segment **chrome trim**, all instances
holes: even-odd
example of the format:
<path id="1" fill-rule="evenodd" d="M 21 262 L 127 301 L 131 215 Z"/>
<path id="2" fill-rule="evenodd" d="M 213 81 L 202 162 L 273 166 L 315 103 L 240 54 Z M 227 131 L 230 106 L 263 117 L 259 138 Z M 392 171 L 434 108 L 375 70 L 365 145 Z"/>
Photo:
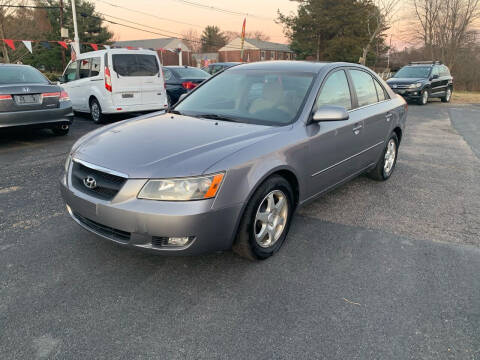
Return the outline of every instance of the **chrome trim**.
<path id="1" fill-rule="evenodd" d="M 365 105 L 364 106 L 353 109 L 347 111 L 348 113 L 352 112 L 366 108 L 379 104 L 389 101 L 393 100 L 391 99 L 385 99 L 385 100 L 377 102 L 371 104 Z"/>
<path id="2" fill-rule="evenodd" d="M 330 166 L 311 175 L 311 177 L 314 177 L 339 165 L 345 162 L 374 148 L 384 143 L 384 141 L 382 141 L 378 143 L 365 149 L 360 152 L 349 157 L 337 163 Z"/>
<path id="3" fill-rule="evenodd" d="M 103 167 L 78 159 L 72 157 L 72 161 L 83 165 L 94 170 L 96 170 L 110 174 L 128 179 L 129 177 L 128 175 L 120 172 Z"/>

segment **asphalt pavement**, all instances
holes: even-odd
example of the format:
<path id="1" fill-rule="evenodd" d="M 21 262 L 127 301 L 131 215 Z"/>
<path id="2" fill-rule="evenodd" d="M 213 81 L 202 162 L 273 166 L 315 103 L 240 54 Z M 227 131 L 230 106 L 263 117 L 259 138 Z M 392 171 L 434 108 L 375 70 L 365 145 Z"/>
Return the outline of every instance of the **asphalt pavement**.
<path id="1" fill-rule="evenodd" d="M 98 127 L 84 118 L 77 119 L 68 137 L 56 137 L 45 131 L 11 131 L 0 133 L 0 359 L 408 359 L 480 359 L 480 159 L 476 149 L 480 148 L 480 107 L 448 105 L 435 102 L 423 107 L 412 105 L 395 173 L 389 181 L 380 184 L 362 176 L 298 211 L 284 247 L 275 257 L 263 262 L 253 263 L 226 252 L 197 257 L 168 257 L 151 255 L 117 246 L 83 230 L 68 217 L 59 194 L 58 183 L 67 151 L 79 136 Z"/>

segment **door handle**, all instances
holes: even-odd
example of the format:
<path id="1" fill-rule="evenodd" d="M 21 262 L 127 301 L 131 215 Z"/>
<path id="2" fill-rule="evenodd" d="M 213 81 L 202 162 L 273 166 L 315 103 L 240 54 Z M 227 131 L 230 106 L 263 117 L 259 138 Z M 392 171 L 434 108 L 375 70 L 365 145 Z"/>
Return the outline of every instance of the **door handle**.
<path id="1" fill-rule="evenodd" d="M 355 135 L 358 135 L 359 134 L 361 129 L 362 129 L 363 125 L 359 124 L 360 125 L 357 125 L 352 129 Z"/>
<path id="2" fill-rule="evenodd" d="M 393 115 L 392 113 L 387 113 L 386 116 L 386 121 L 388 122 L 392 119 Z"/>

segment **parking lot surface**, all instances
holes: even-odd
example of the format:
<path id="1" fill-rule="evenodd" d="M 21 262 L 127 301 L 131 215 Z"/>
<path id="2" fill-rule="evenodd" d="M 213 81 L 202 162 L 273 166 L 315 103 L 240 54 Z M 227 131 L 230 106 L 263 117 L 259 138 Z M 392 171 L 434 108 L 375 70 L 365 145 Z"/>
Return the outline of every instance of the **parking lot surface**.
<path id="1" fill-rule="evenodd" d="M 362 176 L 299 210 L 284 248 L 268 261 L 254 263 L 246 261 L 228 252 L 196 257 L 161 257 L 123 248 L 100 239 L 82 229 L 69 218 L 59 194 L 58 184 L 67 152 L 77 137 L 98 127 L 85 118 L 78 118 L 67 137 L 54 137 L 47 131 L 9 131 L 0 135 L 0 346 L 4 359 L 181 359 L 185 358 L 260 359 L 282 358 L 289 359 L 480 359 L 480 142 L 480 106 L 443 105 L 437 102 L 424 107 L 412 105 L 395 172 L 389 181 L 380 184 Z"/>

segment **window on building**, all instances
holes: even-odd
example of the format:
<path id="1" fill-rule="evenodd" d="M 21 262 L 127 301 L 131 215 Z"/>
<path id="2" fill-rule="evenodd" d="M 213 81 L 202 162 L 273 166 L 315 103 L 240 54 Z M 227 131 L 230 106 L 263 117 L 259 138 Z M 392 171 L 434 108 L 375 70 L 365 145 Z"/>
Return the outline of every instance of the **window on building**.
<path id="1" fill-rule="evenodd" d="M 261 53 L 261 59 L 259 60 L 264 61 L 265 61 L 266 57 L 266 52 L 262 50 Z"/>

